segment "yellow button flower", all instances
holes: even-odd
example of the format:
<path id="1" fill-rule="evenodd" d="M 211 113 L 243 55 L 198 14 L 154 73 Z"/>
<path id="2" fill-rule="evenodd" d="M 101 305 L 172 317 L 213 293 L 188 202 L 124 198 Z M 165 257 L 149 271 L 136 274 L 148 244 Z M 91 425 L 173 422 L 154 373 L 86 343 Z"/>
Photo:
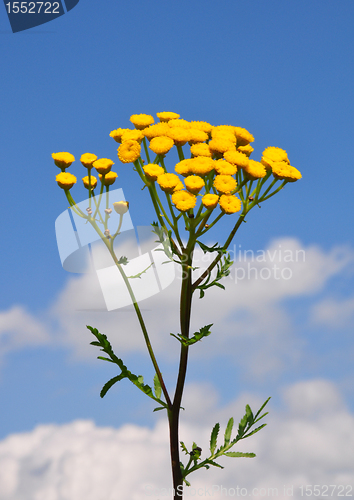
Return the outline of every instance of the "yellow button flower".
<path id="1" fill-rule="evenodd" d="M 241 146 L 237 147 L 237 151 L 238 151 L 245 154 L 248 158 L 254 150 L 254 148 L 248 144 L 244 146 Z"/>
<path id="2" fill-rule="evenodd" d="M 221 137 L 217 137 L 209 141 L 209 147 L 213 154 L 219 155 L 223 155 L 226 151 L 235 151 L 236 149 L 235 145 L 232 141 L 227 138 Z"/>
<path id="3" fill-rule="evenodd" d="M 272 166 L 272 170 L 273 176 L 277 179 L 283 180 L 287 180 L 289 182 L 294 182 L 302 178 L 300 171 L 286 163 L 287 162 L 274 162 Z"/>
<path id="4" fill-rule="evenodd" d="M 64 172 L 60 172 L 56 177 L 56 180 L 58 184 L 62 189 L 67 190 L 71 189 L 76 182 L 77 182 L 77 178 L 73 175 L 69 173 Z"/>
<path id="5" fill-rule="evenodd" d="M 169 152 L 172 147 L 174 146 L 174 142 L 170 137 L 164 136 L 159 136 L 161 137 L 156 137 L 152 138 L 150 142 L 149 147 L 155 154 L 163 155 Z"/>
<path id="6" fill-rule="evenodd" d="M 96 187 L 97 183 L 97 178 L 92 175 L 91 176 L 91 189 L 94 189 Z M 87 176 L 83 178 L 82 179 L 82 180 L 84 184 L 85 188 L 89 189 L 89 177 Z"/>
<path id="7" fill-rule="evenodd" d="M 160 122 L 167 122 L 173 119 L 177 119 L 180 118 L 180 115 L 176 113 L 172 112 L 159 112 L 161 113 L 156 113 L 157 116 L 160 120 Z"/>
<path id="8" fill-rule="evenodd" d="M 235 175 L 237 171 L 237 169 L 236 165 L 228 162 L 222 159 L 221 159 L 214 161 L 214 166 L 216 173 L 222 175 Z"/>
<path id="9" fill-rule="evenodd" d="M 106 158 L 102 158 L 98 160 L 97 159 L 94 163 L 93 161 L 93 166 L 96 170 L 97 172 L 101 174 L 105 174 L 109 172 L 114 164 L 115 163 L 111 160 Z"/>
<path id="10" fill-rule="evenodd" d="M 202 176 L 206 175 L 211 172 L 213 171 L 215 164 L 214 159 L 203 156 L 197 156 L 199 157 L 195 157 L 190 160 L 190 169 L 189 167 L 190 173 L 191 173 Z"/>
<path id="11" fill-rule="evenodd" d="M 167 123 L 158 123 L 145 128 L 143 131 L 144 136 L 150 141 L 155 137 L 163 136 L 167 136 L 167 132 L 171 129 L 170 128 Z"/>
<path id="12" fill-rule="evenodd" d="M 230 175 L 216 175 L 214 179 L 214 181 L 213 185 L 217 191 L 224 194 L 228 194 L 230 193 L 236 188 L 237 184 L 235 179 Z"/>
<path id="13" fill-rule="evenodd" d="M 83 166 L 84 166 L 89 169 L 91 169 L 93 165 L 92 166 L 93 162 L 97 160 L 97 156 L 93 154 L 87 153 L 86 153 L 81 156 L 80 160 Z"/>
<path id="14" fill-rule="evenodd" d="M 137 141 L 133 140 L 125 140 L 119 147 L 117 151 L 118 151 L 118 156 L 120 160 L 124 163 L 128 163 L 136 161 L 140 156 L 141 148 L 140 144 Z"/>
<path id="15" fill-rule="evenodd" d="M 187 189 L 190 192 L 194 194 L 198 194 L 200 190 L 204 187 L 204 181 L 201 177 L 192 175 L 187 177 L 186 177 L 184 181 Z"/>
<path id="16" fill-rule="evenodd" d="M 202 197 L 202 202 L 204 206 L 208 209 L 214 209 L 217 205 L 219 200 L 219 196 L 215 194 L 207 194 Z"/>
<path id="17" fill-rule="evenodd" d="M 183 185 L 182 181 L 179 180 L 178 184 L 175 187 L 173 191 L 174 192 L 180 191 L 184 189 L 185 186 Z"/>
<path id="18" fill-rule="evenodd" d="M 118 128 L 118 129 L 111 131 L 109 135 L 118 143 L 121 143 L 122 141 L 122 136 L 123 134 L 132 129 L 124 128 Z"/>
<path id="19" fill-rule="evenodd" d="M 241 200 L 234 195 L 225 194 L 220 197 L 219 204 L 222 211 L 227 214 L 232 214 L 237 212 L 241 210 Z"/>
<path id="20" fill-rule="evenodd" d="M 181 161 L 175 165 L 175 169 L 176 173 L 181 175 L 186 176 L 190 175 L 191 171 L 191 167 L 192 159 L 186 159 Z"/>
<path id="21" fill-rule="evenodd" d="M 224 159 L 230 163 L 234 164 L 235 165 L 240 168 L 244 168 L 248 165 L 249 161 L 249 158 L 244 153 L 237 151 L 226 151 L 224 154 Z"/>
<path id="22" fill-rule="evenodd" d="M 210 135 L 212 130 L 214 127 L 210 124 L 206 122 L 202 121 L 191 121 L 191 127 L 194 128 L 201 130 L 209 135 Z"/>
<path id="23" fill-rule="evenodd" d="M 104 178 L 104 185 L 106 186 L 114 184 L 115 181 L 118 176 L 119 175 L 115 172 L 110 171 L 110 172 L 107 173 Z M 104 175 L 100 174 L 99 173 L 99 177 L 102 182 L 103 176 Z"/>
<path id="24" fill-rule="evenodd" d="M 265 177 L 267 172 L 266 171 L 265 167 L 260 162 L 252 160 L 249 160 L 248 166 L 244 168 L 244 170 L 246 177 L 252 180 L 260 179 L 261 178 Z"/>
<path id="25" fill-rule="evenodd" d="M 189 128 L 190 136 L 189 144 L 203 143 L 203 142 L 208 140 L 209 137 L 207 133 L 201 130 L 199 130 L 195 128 Z"/>
<path id="26" fill-rule="evenodd" d="M 186 144 L 191 138 L 191 134 L 189 130 L 190 129 L 179 127 L 171 127 L 166 133 L 166 135 L 172 139 L 176 145 L 182 146 Z"/>
<path id="27" fill-rule="evenodd" d="M 179 211 L 185 212 L 195 207 L 196 203 L 196 196 L 186 191 L 181 190 L 174 193 L 173 193 L 171 198 L 173 203 Z"/>
<path id="28" fill-rule="evenodd" d="M 286 151 L 280 148 L 276 147 L 268 147 L 263 151 L 262 156 L 261 162 L 265 167 L 267 170 L 271 170 L 274 162 L 285 162 L 289 164 L 290 164 Z"/>
<path id="29" fill-rule="evenodd" d="M 143 140 L 144 136 L 143 132 L 140 130 L 128 130 L 124 132 L 121 137 L 121 141 L 122 143 L 128 140 L 134 140 L 140 143 Z"/>
<path id="30" fill-rule="evenodd" d="M 125 201 L 118 201 L 120 202 L 115 202 L 113 203 L 113 207 L 116 212 L 121 215 L 125 214 L 128 211 L 129 207 L 129 202 Z"/>
<path id="31" fill-rule="evenodd" d="M 145 166 L 144 165 L 143 169 L 147 179 L 153 182 L 156 181 L 159 176 L 165 173 L 164 168 L 155 164 L 149 164 Z"/>
<path id="32" fill-rule="evenodd" d="M 130 121 L 134 124 L 135 128 L 140 130 L 145 128 L 154 123 L 154 119 L 151 115 L 143 114 L 134 114 L 130 117 Z"/>
<path id="33" fill-rule="evenodd" d="M 157 181 L 160 187 L 163 191 L 168 193 L 172 193 L 174 189 L 178 184 L 180 180 L 178 176 L 174 174 L 170 173 L 165 173 L 163 174 L 158 176 Z"/>
<path id="34" fill-rule="evenodd" d="M 240 127 L 234 127 L 235 134 L 237 139 L 237 146 L 245 146 L 254 141 L 254 138 L 252 134 L 245 129 Z"/>
<path id="35" fill-rule="evenodd" d="M 168 121 L 169 128 L 170 127 L 176 127 L 189 129 L 191 128 L 191 124 L 187 120 L 178 118 L 179 119 L 172 119 Z"/>
<path id="36" fill-rule="evenodd" d="M 67 152 L 60 152 L 58 153 L 54 153 L 53 152 L 52 157 L 54 160 L 55 165 L 62 169 L 68 168 L 75 160 L 74 156 L 71 154 Z"/>
<path id="37" fill-rule="evenodd" d="M 191 145 L 190 150 L 193 157 L 201 156 L 210 157 L 211 159 L 212 154 L 209 148 L 208 144 L 206 144 L 202 142 L 203 143 L 198 143 Z"/>

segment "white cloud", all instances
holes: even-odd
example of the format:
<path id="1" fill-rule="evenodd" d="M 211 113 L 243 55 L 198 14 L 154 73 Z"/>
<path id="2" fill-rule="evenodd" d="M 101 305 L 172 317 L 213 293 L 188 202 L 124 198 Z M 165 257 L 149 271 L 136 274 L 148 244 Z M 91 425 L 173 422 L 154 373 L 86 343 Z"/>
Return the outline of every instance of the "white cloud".
<path id="1" fill-rule="evenodd" d="M 337 328 L 346 327 L 353 323 L 354 317 L 354 298 L 350 298 L 339 301 L 338 299 L 326 298 L 315 305 L 312 310 L 312 321 L 316 324 L 330 328 Z"/>
<path id="2" fill-rule="evenodd" d="M 0 312 L 0 358 L 8 352 L 19 349 L 26 346 L 32 346 L 45 344 L 51 341 L 50 336 L 47 332 L 42 322 L 29 313 L 21 306 L 13 306 L 12 308 L 6 311 Z"/>
<path id="3" fill-rule="evenodd" d="M 207 290 L 205 298 L 200 301 L 198 291 L 194 296 L 192 314 L 192 333 L 207 324 L 213 323 L 212 336 L 204 340 L 193 352 L 194 357 L 206 359 L 225 354 L 242 353 L 237 360 L 250 375 L 260 377 L 270 372 L 279 373 L 286 365 L 294 363 L 299 359 L 303 346 L 294 329 L 294 319 L 290 309 L 284 308 L 284 301 L 297 297 L 315 296 L 325 290 L 330 279 L 341 274 L 354 260 L 354 251 L 346 247 L 337 247 L 327 252 L 315 246 L 304 247 L 299 241 L 293 238 L 275 240 L 263 251 L 240 253 L 241 248 L 231 248 L 231 255 L 235 262 L 230 274 L 224 281 L 226 292 L 215 287 Z M 8 344 L 7 350 L 48 340 L 49 331 L 53 343 L 66 346 L 74 357 L 95 361 L 98 352 L 89 343 L 94 339 L 85 325 L 91 325 L 107 335 L 117 352 L 123 355 L 127 352 L 147 352 L 140 327 L 132 306 L 107 312 L 96 274 L 84 274 L 77 277 L 70 277 L 49 310 L 39 319 L 26 313 L 20 308 L 5 312 L 0 317 L 0 328 L 2 317 L 8 330 L 17 332 Z M 140 303 L 156 354 L 168 361 L 174 359 L 179 344 L 169 334 L 179 332 L 179 295 L 180 281 L 177 277 L 170 287 Z M 210 254 L 203 255 L 200 251 L 196 253 L 195 265 L 206 267 L 210 261 Z M 352 301 L 336 305 L 350 316 Z M 331 313 L 318 305 L 317 319 Z"/>
<path id="4" fill-rule="evenodd" d="M 40 425 L 31 432 L 9 436 L 0 443 L 0 487 L 2 500 L 75 500 L 112 500 L 128 498 L 134 500 L 171 498 L 162 488 L 170 488 L 168 433 L 166 420 L 158 422 L 153 430 L 133 425 L 126 425 L 118 429 L 98 427 L 91 421 L 77 421 L 64 425 Z M 232 494 L 232 488 L 247 488 L 247 496 L 252 499 L 275 496 L 285 500 L 290 496 L 284 493 L 284 486 L 293 490 L 293 498 L 302 499 L 300 485 L 352 485 L 354 481 L 353 465 L 354 457 L 354 416 L 345 407 L 335 386 L 324 380 L 309 380 L 286 388 L 284 392 L 285 410 L 276 412 L 273 408 L 266 419 L 269 425 L 240 445 L 237 450 L 257 452 L 257 459 L 223 459 L 224 470 L 214 468 L 191 475 L 192 489 L 187 490 L 189 496 L 220 499 Z M 241 417 L 245 401 L 258 404 L 257 398 L 242 396 L 226 408 L 213 409 L 215 400 L 209 405 L 203 402 L 211 387 L 193 385 L 187 389 L 186 402 L 194 404 L 191 412 L 182 413 L 181 437 L 189 447 L 194 439 L 206 454 L 212 426 L 218 421 L 221 425 L 221 437 L 229 416 Z M 273 488 L 270 494 L 265 494 L 268 488 Z M 340 493 L 337 487 L 334 498 Z"/>

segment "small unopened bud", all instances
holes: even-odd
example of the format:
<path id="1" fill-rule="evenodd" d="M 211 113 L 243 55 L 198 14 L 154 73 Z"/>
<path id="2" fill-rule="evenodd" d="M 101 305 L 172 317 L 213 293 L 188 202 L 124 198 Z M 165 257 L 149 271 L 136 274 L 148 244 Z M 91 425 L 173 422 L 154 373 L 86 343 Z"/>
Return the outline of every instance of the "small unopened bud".
<path id="1" fill-rule="evenodd" d="M 108 238 L 110 238 L 110 230 L 108 229 L 107 228 L 104 232 L 105 236 Z"/>
<path id="2" fill-rule="evenodd" d="M 205 224 L 205 227 L 206 229 L 209 228 L 209 224 Z"/>
<path id="3" fill-rule="evenodd" d="M 119 214 L 122 215 L 126 213 L 128 211 L 129 207 L 129 202 L 125 201 L 119 201 L 121 202 L 117 202 L 113 203 L 114 210 Z"/>
<path id="4" fill-rule="evenodd" d="M 105 209 L 105 211 L 104 209 L 105 213 L 110 214 L 112 213 L 112 209 Z"/>
<path id="5" fill-rule="evenodd" d="M 193 219 L 194 218 L 194 214 L 192 214 L 194 213 L 190 214 L 187 216 L 191 219 Z"/>
<path id="6" fill-rule="evenodd" d="M 92 210 L 89 206 L 86 210 L 88 214 L 91 214 L 92 212 Z"/>
<path id="7" fill-rule="evenodd" d="M 189 454 L 192 456 L 196 456 L 194 457 L 199 458 L 201 454 L 202 450 L 200 447 L 195 447 L 197 448 L 193 448 L 192 452 Z"/>
<path id="8" fill-rule="evenodd" d="M 253 201 L 254 199 L 254 197 L 250 196 L 249 195 L 249 199 L 248 197 L 249 201 Z"/>

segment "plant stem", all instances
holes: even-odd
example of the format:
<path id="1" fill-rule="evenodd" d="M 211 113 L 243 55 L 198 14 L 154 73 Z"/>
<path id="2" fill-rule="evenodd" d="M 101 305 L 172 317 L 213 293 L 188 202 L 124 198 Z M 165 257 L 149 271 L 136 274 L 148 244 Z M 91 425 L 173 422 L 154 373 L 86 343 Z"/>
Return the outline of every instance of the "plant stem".
<path id="1" fill-rule="evenodd" d="M 174 492 L 174 500 L 180 500 L 182 496 L 183 480 L 180 466 L 179 449 L 179 416 L 187 369 L 188 353 L 188 346 L 181 344 L 181 348 L 179 370 L 174 398 L 171 411 L 169 413 L 170 443 L 171 460 Z M 192 267 L 193 253 L 196 241 L 194 233 L 195 229 L 195 225 L 191 224 L 190 236 L 187 246 L 183 251 L 182 258 L 182 279 L 180 303 L 180 320 L 181 334 L 188 338 L 189 334 L 191 313 L 192 296 L 193 292 L 192 287 Z"/>

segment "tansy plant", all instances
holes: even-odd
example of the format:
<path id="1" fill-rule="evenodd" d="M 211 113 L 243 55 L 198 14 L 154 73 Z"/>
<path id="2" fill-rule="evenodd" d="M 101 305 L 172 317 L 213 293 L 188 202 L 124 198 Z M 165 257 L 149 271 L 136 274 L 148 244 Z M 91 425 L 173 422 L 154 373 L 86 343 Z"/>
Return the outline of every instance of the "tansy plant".
<path id="1" fill-rule="evenodd" d="M 235 433 L 233 433 L 233 417 L 227 423 L 223 442 L 217 445 L 219 422 L 212 428 L 209 451 L 205 453 L 194 443 L 188 447 L 179 440 L 179 419 L 186 374 L 189 348 L 211 334 L 212 324 L 203 326 L 196 332 L 190 332 L 192 298 L 197 291 L 201 299 L 213 285 L 223 289 L 222 279 L 230 273 L 231 261 L 228 248 L 249 211 L 272 197 L 287 185 L 300 179 L 301 173 L 290 164 L 286 151 L 277 147 L 269 147 L 264 150 L 260 161 L 251 159 L 253 136 L 244 128 L 228 125 L 213 126 L 203 121 L 185 121 L 175 112 L 156 113 L 159 120 L 155 125 L 153 116 L 142 114 L 132 115 L 130 119 L 135 128 L 118 128 L 109 134 L 118 144 L 118 159 L 124 164 L 132 164 L 144 187 L 148 189 L 157 219 L 151 226 L 159 242 L 169 241 L 171 245 L 164 245 L 166 255 L 181 267 L 180 320 L 179 333 L 171 334 L 180 345 L 180 362 L 174 394 L 168 392 L 152 346 L 142 313 L 135 298 L 131 284 L 132 280 L 138 278 L 145 270 L 134 276 L 127 276 L 124 269 L 129 259 L 114 252 L 113 243 L 120 231 L 124 215 L 128 210 L 128 202 L 122 201 L 109 206 L 109 190 L 118 176 L 111 169 L 114 164 L 112 160 L 87 153 L 82 155 L 80 161 L 87 171 L 82 180 L 88 191 L 89 205 L 85 214 L 76 205 L 70 191 L 78 179 L 66 169 L 76 160 L 70 153 L 56 153 L 52 155 L 55 163 L 61 170 L 55 180 L 64 191 L 71 208 L 97 231 L 119 271 L 129 292 L 155 372 L 153 387 L 144 383 L 143 377 L 133 374 L 115 354 L 106 336 L 91 326 L 87 327 L 96 338 L 91 344 L 100 348 L 104 355 L 98 358 L 116 364 L 120 372 L 105 384 L 101 392 L 102 398 L 116 382 L 126 378 L 158 404 L 156 410 L 166 410 L 169 424 L 170 450 L 175 500 L 183 496 L 183 484 L 190 485 L 186 477 L 200 468 L 221 467 L 218 462 L 219 457 L 254 457 L 255 453 L 245 453 L 231 450 L 237 442 L 261 430 L 266 424 L 255 425 L 268 413 L 262 413 L 269 397 L 255 414 L 248 405 Z M 231 231 L 222 246 L 217 243 L 210 247 L 203 243 L 203 238 L 225 215 L 230 221 Z M 202 272 L 193 267 L 193 254 L 198 246 L 203 252 L 214 254 L 211 264 Z M 107 228 L 112 208 L 120 215 L 120 221 L 114 234 Z M 179 162 L 172 167 L 165 160 L 166 156 L 174 147 L 177 151 Z M 101 199 L 105 190 L 105 208 L 101 212 Z M 187 457 L 183 463 L 180 459 L 180 448 Z"/>

